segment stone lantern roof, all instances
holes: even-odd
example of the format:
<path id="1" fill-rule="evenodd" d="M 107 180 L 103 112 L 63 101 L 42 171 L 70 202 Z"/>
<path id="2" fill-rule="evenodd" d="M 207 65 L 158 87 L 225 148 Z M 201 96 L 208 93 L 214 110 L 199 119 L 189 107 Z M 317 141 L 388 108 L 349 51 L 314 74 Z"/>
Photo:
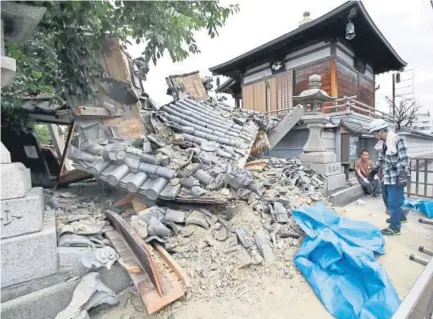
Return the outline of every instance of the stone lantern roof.
<path id="1" fill-rule="evenodd" d="M 293 96 L 294 103 L 299 103 L 303 105 L 307 113 L 322 113 L 322 108 L 324 103 L 334 101 L 337 97 L 332 97 L 328 95 L 325 91 L 321 89 L 321 76 L 316 74 L 309 76 L 309 89 L 303 91 L 297 96 Z"/>
<path id="2" fill-rule="evenodd" d="M 332 97 L 328 95 L 325 91 L 321 89 L 321 76 L 316 74 L 309 76 L 309 89 L 303 91 L 297 96 L 293 96 L 293 100 L 299 102 L 305 101 L 306 102 L 313 100 L 321 101 L 322 102 L 329 102 L 333 101 L 337 98 L 336 97 Z"/>
<path id="3" fill-rule="evenodd" d="M 4 55 L 5 49 L 4 40 L 15 41 L 13 42 L 24 43 L 28 40 L 45 13 L 46 9 L 45 7 L 41 7 L 31 6 L 14 2 L 4 1 L 1 5 L 1 28 L 0 32 L 1 40 L 0 52 L 1 56 L 1 87 L 10 86 L 13 82 L 14 75 L 16 71 L 16 63 L 15 59 L 5 56 Z"/>

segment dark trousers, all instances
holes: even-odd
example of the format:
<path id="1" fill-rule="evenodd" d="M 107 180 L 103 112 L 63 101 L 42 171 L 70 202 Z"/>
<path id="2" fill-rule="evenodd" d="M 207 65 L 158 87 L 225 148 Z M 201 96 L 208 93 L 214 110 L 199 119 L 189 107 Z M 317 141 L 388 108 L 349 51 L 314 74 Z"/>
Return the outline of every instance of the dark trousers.
<path id="1" fill-rule="evenodd" d="M 381 184 L 379 180 L 377 179 L 372 180 L 370 183 L 366 183 L 363 179 L 359 179 L 358 178 L 359 182 L 363 188 L 366 195 L 370 195 L 372 194 L 376 195 L 380 195 L 381 191 Z"/>
<path id="2" fill-rule="evenodd" d="M 390 224 L 389 228 L 395 231 L 400 231 L 401 227 L 401 221 L 404 217 L 404 213 L 402 207 L 404 203 L 404 188 L 396 185 L 384 185 L 383 189 L 382 194 L 383 199 L 390 214 Z"/>

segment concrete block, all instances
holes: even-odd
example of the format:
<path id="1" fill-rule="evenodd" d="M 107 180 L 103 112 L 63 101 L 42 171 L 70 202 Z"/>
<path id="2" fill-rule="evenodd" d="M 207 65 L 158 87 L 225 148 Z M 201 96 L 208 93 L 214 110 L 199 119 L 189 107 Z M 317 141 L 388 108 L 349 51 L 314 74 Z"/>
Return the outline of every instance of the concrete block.
<path id="1" fill-rule="evenodd" d="M 44 210 L 44 205 L 43 190 L 40 186 L 36 188 L 33 188 L 27 193 L 25 197 L 5 200 L 1 201 L 1 217 L 2 221 L 1 228 L 1 238 L 7 238 L 39 231 L 42 229 Z"/>
<path id="2" fill-rule="evenodd" d="M 269 141 L 271 145 L 271 149 L 275 147 L 293 127 L 300 120 L 304 114 L 303 106 L 298 105 L 278 123 L 274 130 L 269 133 Z"/>
<path id="3" fill-rule="evenodd" d="M 322 164 L 316 163 L 312 163 L 308 165 L 310 166 L 309 167 L 315 170 L 319 173 L 325 176 L 329 176 L 339 174 L 343 173 L 342 172 L 342 168 L 341 163 L 332 163 Z"/>
<path id="4" fill-rule="evenodd" d="M 3 303 L 20 297 L 26 295 L 30 294 L 36 291 L 44 289 L 66 281 L 71 278 L 75 277 L 75 274 L 67 270 L 61 270 L 57 273 L 48 276 L 35 279 L 21 283 L 7 287 L 1 288 L 1 300 Z"/>
<path id="5" fill-rule="evenodd" d="M 1 56 L 1 87 L 10 86 L 13 84 L 14 76 L 16 72 L 16 60 L 12 58 L 4 56 Z"/>
<path id="6" fill-rule="evenodd" d="M 11 163 L 11 159 L 10 154 L 7 148 L 0 142 L 0 150 L 1 162 L 2 164 L 7 163 Z"/>
<path id="7" fill-rule="evenodd" d="M 347 188 L 345 188 L 334 193 L 329 195 L 329 198 L 330 202 L 337 206 L 344 206 L 349 204 L 357 200 L 365 195 L 362 186 L 358 184 Z"/>
<path id="8" fill-rule="evenodd" d="M 56 284 L 33 292 L 8 301 L 1 304 L 1 319 L 16 319 L 20 318 L 27 319 L 40 319 L 55 318 L 58 313 L 67 307 L 71 300 L 73 292 L 82 278 L 78 278 L 77 280 L 62 282 Z M 115 292 L 119 293 L 132 285 L 130 278 L 127 272 L 116 262 L 110 270 L 104 270 L 100 271 L 100 277 L 102 282 L 109 288 Z"/>
<path id="9" fill-rule="evenodd" d="M 15 319 L 19 318 L 32 319 L 40 319 L 55 318 L 58 312 L 66 308 L 72 299 L 72 294 L 79 282 L 78 277 L 77 280 L 68 282 L 63 282 L 53 286 L 40 290 L 34 292 L 6 302 L 1 304 L 1 318 L 6 319 Z"/>
<path id="10" fill-rule="evenodd" d="M 344 174 L 339 174 L 335 175 L 329 176 L 327 178 L 327 189 L 328 191 L 332 191 L 343 187 L 346 186 L 346 175 Z"/>
<path id="11" fill-rule="evenodd" d="M 305 164 L 314 163 L 335 163 L 336 161 L 336 154 L 332 152 L 311 152 L 307 153 L 302 153 L 300 156 L 301 161 Z"/>
<path id="12" fill-rule="evenodd" d="M 42 230 L 38 232 L 10 238 L 2 239 L 1 244 L 1 286 L 5 287 L 56 273 L 58 269 L 57 246 L 57 237 L 55 223 L 55 219 L 53 214 L 46 214 Z"/>
<path id="13" fill-rule="evenodd" d="M 16 198 L 24 197 L 28 192 L 31 188 L 31 177 L 30 170 L 21 163 L 11 163 L 7 164 L 1 164 L 1 200 Z"/>

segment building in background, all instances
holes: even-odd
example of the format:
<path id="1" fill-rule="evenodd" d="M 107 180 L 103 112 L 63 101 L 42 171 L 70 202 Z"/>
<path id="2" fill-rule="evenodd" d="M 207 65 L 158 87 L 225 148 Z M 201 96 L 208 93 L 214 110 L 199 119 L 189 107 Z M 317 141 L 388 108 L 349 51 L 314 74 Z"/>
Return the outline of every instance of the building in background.
<path id="1" fill-rule="evenodd" d="M 416 119 L 412 125 L 411 129 L 418 131 L 429 134 L 433 134 L 433 118 L 430 112 L 428 111 L 426 112 L 419 112 L 417 115 Z"/>
<path id="2" fill-rule="evenodd" d="M 243 108 L 259 111 L 272 112 L 292 106 L 292 96 L 298 95 L 308 87 L 308 77 L 314 74 L 320 75 L 322 80 L 322 88 L 331 96 L 342 98 L 356 96 L 356 100 L 373 108 L 375 103 L 375 75 L 386 72 L 400 70 L 406 66 L 406 62 L 399 56 L 378 29 L 367 12 L 361 1 L 349 1 L 315 20 L 309 19 L 309 14 L 305 15 L 298 28 L 284 35 L 231 60 L 211 68 L 210 71 L 215 75 L 222 75 L 232 78 L 219 87 L 217 91 L 230 94 L 237 98 L 241 97 Z M 326 112 L 340 111 L 341 108 L 326 109 Z"/>

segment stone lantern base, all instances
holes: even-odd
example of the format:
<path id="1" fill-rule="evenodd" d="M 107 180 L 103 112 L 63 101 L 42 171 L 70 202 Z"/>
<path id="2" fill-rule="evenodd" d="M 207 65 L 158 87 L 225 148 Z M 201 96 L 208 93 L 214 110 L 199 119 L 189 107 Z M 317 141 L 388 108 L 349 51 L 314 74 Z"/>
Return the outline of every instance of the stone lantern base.
<path id="1" fill-rule="evenodd" d="M 342 167 L 340 162 L 336 162 L 336 154 L 333 152 L 310 152 L 308 153 L 302 153 L 300 156 L 301 161 L 308 166 L 324 176 L 326 179 L 326 184 L 325 191 L 332 191 L 344 187 L 346 184 L 346 175 L 342 171 Z"/>
<path id="2" fill-rule="evenodd" d="M 324 115 L 311 114 L 304 116 L 303 120 L 306 124 L 309 130 L 309 137 L 303 149 L 303 153 L 299 156 L 302 162 L 326 177 L 327 182 L 324 191 L 330 191 L 344 187 L 346 183 L 346 177 L 344 173 L 342 173 L 342 168 L 341 163 L 336 161 L 336 154 L 327 150 L 321 135 L 323 129 L 328 120 Z"/>

